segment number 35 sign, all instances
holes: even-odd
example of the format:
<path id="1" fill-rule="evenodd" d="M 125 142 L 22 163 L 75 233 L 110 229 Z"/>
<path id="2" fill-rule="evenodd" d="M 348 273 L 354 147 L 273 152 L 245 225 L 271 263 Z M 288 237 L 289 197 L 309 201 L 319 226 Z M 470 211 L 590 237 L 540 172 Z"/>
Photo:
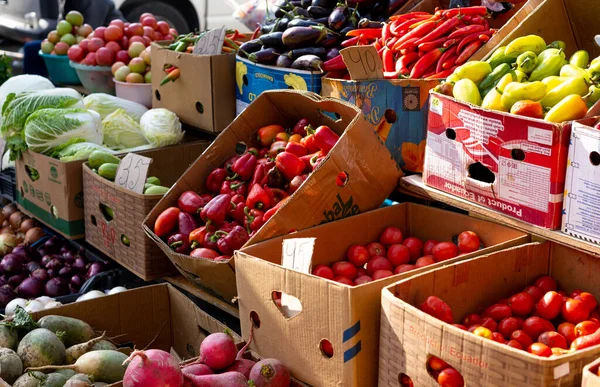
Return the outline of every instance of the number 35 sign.
<path id="1" fill-rule="evenodd" d="M 149 167 L 153 159 L 132 153 L 128 153 L 121 161 L 115 177 L 115 184 L 122 187 L 141 194 L 143 191 L 146 180 Z"/>

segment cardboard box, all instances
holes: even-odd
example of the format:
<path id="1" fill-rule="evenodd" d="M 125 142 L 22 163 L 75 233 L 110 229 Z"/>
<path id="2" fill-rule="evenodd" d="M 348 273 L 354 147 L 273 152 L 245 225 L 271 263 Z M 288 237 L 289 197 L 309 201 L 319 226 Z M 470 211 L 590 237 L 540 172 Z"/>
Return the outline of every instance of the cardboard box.
<path id="1" fill-rule="evenodd" d="M 454 264 L 406 279 L 384 289 L 382 295 L 379 377 L 379 387 L 398 386 L 399 375 L 403 373 L 410 377 L 415 386 L 438 386 L 437 382 L 427 373 L 426 363 L 430 355 L 439 357 L 461 372 L 467 386 L 475 385 L 496 386 L 575 386 L 580 383 L 584 365 L 596 359 L 600 354 L 600 345 L 558 357 L 542 358 L 478 336 L 450 325 L 415 308 L 429 296 L 437 296 L 450 305 L 456 322 L 469 312 L 482 313 L 484 308 L 496 301 L 522 290 L 540 276 L 550 275 L 557 280 L 559 287 L 569 293 L 577 289 L 582 289 L 600 297 L 600 284 L 594 274 L 600 269 L 600 261 L 595 257 L 561 245 L 548 242 L 530 244 L 505 250 Z"/>
<path id="2" fill-rule="evenodd" d="M 157 108 L 166 108 L 177 114 L 181 121 L 211 133 L 219 133 L 235 118 L 235 84 L 233 75 L 235 70 L 235 55 L 231 54 L 209 55 L 196 55 L 169 50 L 159 43 L 154 42 L 151 49 L 152 63 L 152 107 Z M 181 72 L 179 79 L 161 86 L 160 83 L 166 74 L 163 70 L 165 64 L 177 66 Z"/>
<path id="3" fill-rule="evenodd" d="M 177 273 L 176 269 L 155 243 L 146 236 L 141 226 L 145 217 L 160 200 L 163 195 L 145 195 L 123 188 L 93 172 L 86 162 L 83 166 L 84 208 L 86 233 L 85 238 L 87 242 L 141 278 L 147 281 Z M 162 185 L 168 187 L 172 186 L 191 164 L 200 156 L 210 143 L 205 141 L 197 142 L 144 152 L 144 156 L 153 159 L 147 175 L 158 177 Z M 105 206 L 113 210 L 114 217 L 108 218 L 101 209 Z"/>
<path id="4" fill-rule="evenodd" d="M 259 95 L 265 91 L 283 89 L 290 89 L 302 91 L 309 91 L 317 93 L 321 93 L 321 80 L 322 74 L 318 71 L 309 71 L 265 65 L 258 64 L 244 58 L 237 56 L 235 67 L 235 77 L 236 115 L 241 114 Z"/>
<path id="5" fill-rule="evenodd" d="M 600 244 L 600 219 L 598 209 L 600 194 L 600 166 L 600 130 L 591 127 L 598 121 L 593 118 L 587 124 L 577 123 L 573 124 L 567 164 L 562 223 L 562 232 L 581 239 L 595 243 Z"/>
<path id="6" fill-rule="evenodd" d="M 600 387 L 600 376 L 598 375 L 598 371 L 600 364 L 600 359 L 598 359 L 593 362 L 585 366 L 583 370 L 581 387 Z"/>
<path id="7" fill-rule="evenodd" d="M 237 295 L 233 260 L 226 262 L 191 258 L 185 255 L 175 253 L 159 238 L 152 231 L 156 219 L 161 212 L 174 204 L 183 192 L 189 190 L 201 193 L 205 192 L 205 182 L 208 174 L 233 155 L 237 144 L 241 142 L 251 144 L 254 140 L 256 131 L 265 125 L 278 124 L 288 127 L 304 116 L 314 123 L 329 125 L 341 137 L 326 159 L 278 211 L 246 244 L 250 245 L 294 230 L 300 230 L 353 215 L 379 207 L 397 185 L 402 173 L 370 125 L 365 122 L 356 107 L 342 101 L 322 98 L 314 93 L 283 90 L 262 93 L 215 141 L 178 181 L 144 220 L 144 230 L 163 250 L 183 275 L 197 285 L 229 302 Z M 334 122 L 326 112 L 334 112 L 341 117 Z M 337 179 L 341 172 L 345 172 L 348 180 Z"/>
<path id="8" fill-rule="evenodd" d="M 288 365 L 294 374 L 307 383 L 317 386 L 376 386 L 377 380 L 381 289 L 402 278 L 471 257 L 528 242 L 529 237 L 521 232 L 496 224 L 455 213 L 414 204 L 405 203 L 387 207 L 277 238 L 248 247 L 236 253 L 236 272 L 242 331 L 249 332 L 252 314 L 260 321 L 260 328 L 254 330 L 252 348 L 265 356 L 278 358 Z M 424 241 L 430 239 L 446 241 L 466 230 L 472 230 L 479 235 L 485 246 L 482 250 L 414 271 L 353 287 L 281 267 L 283 239 L 316 237 L 312 262 L 313 267 L 319 264 L 330 264 L 345 258 L 347 250 L 352 244 L 364 244 L 377 240 L 386 226 L 395 226 L 401 229 L 404 235 L 418 237 Z M 272 292 L 283 292 L 300 300 L 302 312 L 288 319 L 273 302 Z M 334 355 L 330 360 L 320 351 L 320 343 L 324 338 L 332 343 Z"/>

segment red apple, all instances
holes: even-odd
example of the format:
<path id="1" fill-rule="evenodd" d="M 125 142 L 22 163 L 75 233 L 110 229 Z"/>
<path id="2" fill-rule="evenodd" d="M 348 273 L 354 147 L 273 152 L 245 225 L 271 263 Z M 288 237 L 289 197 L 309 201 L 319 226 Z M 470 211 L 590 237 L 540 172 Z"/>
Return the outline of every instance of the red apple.
<path id="1" fill-rule="evenodd" d="M 142 26 L 146 26 L 150 27 L 154 30 L 157 29 L 157 23 L 156 19 L 152 16 L 148 16 L 144 18 L 141 21 Z"/>
<path id="2" fill-rule="evenodd" d="M 169 32 L 170 27 L 168 23 L 164 21 L 158 21 L 157 24 L 157 29 L 162 35 L 166 35 L 170 33 Z"/>
<path id="3" fill-rule="evenodd" d="M 110 66 L 114 63 L 115 57 L 115 52 L 112 50 L 106 47 L 101 47 L 103 48 L 99 48 L 96 52 L 96 60 L 99 66 Z"/>
<path id="4" fill-rule="evenodd" d="M 114 25 L 107 27 L 105 31 L 104 32 L 105 39 L 108 41 L 119 41 L 123 36 L 123 30 L 120 28 Z"/>
<path id="5" fill-rule="evenodd" d="M 136 36 L 142 36 L 144 32 L 143 29 L 142 25 L 139 23 L 131 23 L 128 28 L 129 36 L 128 34 L 129 37 Z"/>

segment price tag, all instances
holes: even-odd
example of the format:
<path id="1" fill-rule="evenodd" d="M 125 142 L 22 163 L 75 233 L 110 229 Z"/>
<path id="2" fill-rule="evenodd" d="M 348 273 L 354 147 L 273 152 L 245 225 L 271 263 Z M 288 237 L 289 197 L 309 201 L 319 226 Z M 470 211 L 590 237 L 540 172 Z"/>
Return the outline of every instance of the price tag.
<path id="1" fill-rule="evenodd" d="M 356 80 L 383 79 L 383 64 L 374 46 L 353 46 L 341 50 L 340 53 L 352 79 Z"/>
<path id="2" fill-rule="evenodd" d="M 213 55 L 220 54 L 222 49 L 224 39 L 226 31 L 226 27 L 223 27 L 219 29 L 213 29 L 206 32 L 203 36 L 199 38 L 193 50 L 193 54 L 198 55 Z"/>
<path id="3" fill-rule="evenodd" d="M 120 162 L 115 179 L 115 184 L 122 187 L 138 193 L 143 193 L 144 185 L 146 181 L 148 170 L 153 159 L 129 152 Z"/>
<path id="4" fill-rule="evenodd" d="M 283 244 L 282 259 L 282 266 L 286 268 L 291 269 L 305 273 L 310 273 L 313 252 L 314 248 L 315 238 L 293 238 L 284 240 Z M 288 295 L 284 292 L 281 293 L 281 309 L 288 317 L 292 317 L 301 312 L 302 308 L 301 302 L 295 297 Z"/>

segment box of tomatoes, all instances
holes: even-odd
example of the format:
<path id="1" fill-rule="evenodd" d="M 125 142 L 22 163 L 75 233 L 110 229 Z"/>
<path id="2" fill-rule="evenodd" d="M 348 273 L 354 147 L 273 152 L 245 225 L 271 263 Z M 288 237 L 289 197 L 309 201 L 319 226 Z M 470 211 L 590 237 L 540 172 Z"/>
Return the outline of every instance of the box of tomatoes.
<path id="1" fill-rule="evenodd" d="M 144 230 L 167 255 L 183 275 L 200 287 L 230 302 L 237 295 L 232 255 L 235 250 L 276 236 L 354 215 L 379 207 L 397 185 L 401 171 L 371 126 L 365 121 L 357 108 L 343 101 L 322 98 L 315 93 L 282 90 L 263 93 L 226 128 L 210 146 L 182 176 L 144 220 Z"/>
<path id="2" fill-rule="evenodd" d="M 581 384 L 583 367 L 600 356 L 600 316 L 596 301 L 600 294 L 600 284 L 592 273 L 600 269 L 600 261 L 595 257 L 558 244 L 547 242 L 529 244 L 462 261 L 422 274 L 416 275 L 385 288 L 382 295 L 379 378 L 379 386 L 397 386 L 400 376 L 404 385 L 437 386 L 439 382 L 457 382 L 449 385 L 526 386 L 575 386 Z"/>
<path id="3" fill-rule="evenodd" d="M 403 203 L 379 209 L 256 244 L 236 252 L 236 273 L 242 330 L 249 333 L 251 323 L 254 327 L 253 348 L 266 356 L 280 358 L 303 381 L 316 386 L 376 386 L 377 382 L 381 290 L 392 283 L 415 273 L 421 273 L 460 260 L 528 242 L 529 237 L 521 232 L 496 224 L 456 213 L 415 204 Z M 294 256 L 294 270 L 285 264 L 290 255 Z M 308 270 L 298 271 L 300 261 L 304 262 Z M 312 239 L 312 250 L 305 242 Z M 282 347 L 283 340 L 289 344 Z"/>

